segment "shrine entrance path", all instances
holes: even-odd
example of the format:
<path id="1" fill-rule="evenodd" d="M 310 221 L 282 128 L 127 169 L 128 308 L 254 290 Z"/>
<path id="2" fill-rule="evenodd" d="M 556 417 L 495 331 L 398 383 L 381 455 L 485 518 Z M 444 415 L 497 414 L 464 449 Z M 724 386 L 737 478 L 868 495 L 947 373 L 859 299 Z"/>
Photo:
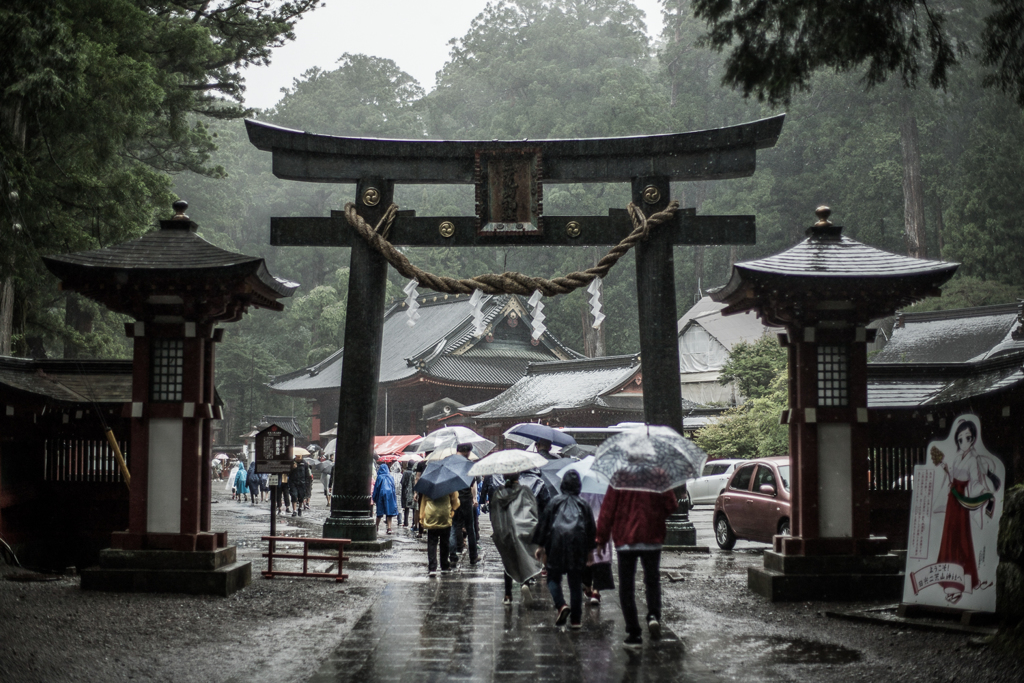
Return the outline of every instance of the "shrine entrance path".
<path id="1" fill-rule="evenodd" d="M 481 523 L 483 559 L 476 567 L 465 566 L 430 579 L 426 573 L 424 545 L 400 530 L 396 536 L 395 562 L 373 562 L 382 587 L 380 595 L 312 678 L 310 683 L 408 681 L 476 681 L 586 682 L 593 681 L 717 681 L 721 678 L 689 669 L 682 641 L 666 627 L 659 643 L 646 638 L 642 651 L 633 654 L 622 647 L 625 634 L 620 609 L 614 591 L 603 593 L 600 607 L 584 607 L 582 630 L 555 627 L 552 601 L 544 584 L 533 585 L 534 607 L 526 608 L 516 590 L 512 607 L 502 606 L 503 588 L 500 558 L 487 537 L 489 530 Z M 354 558 L 351 571 L 357 571 L 361 558 Z"/>

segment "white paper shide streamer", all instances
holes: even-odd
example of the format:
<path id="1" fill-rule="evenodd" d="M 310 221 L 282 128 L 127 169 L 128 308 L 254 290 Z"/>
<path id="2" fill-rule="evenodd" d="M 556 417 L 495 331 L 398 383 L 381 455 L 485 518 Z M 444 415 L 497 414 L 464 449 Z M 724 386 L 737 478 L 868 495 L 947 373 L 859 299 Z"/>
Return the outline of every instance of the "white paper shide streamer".
<path id="1" fill-rule="evenodd" d="M 536 290 L 531 297 L 528 302 L 532 309 L 532 339 L 538 340 L 547 329 L 543 322 L 546 316 L 542 312 L 544 305 L 541 301 L 542 295 L 540 291 Z"/>
<path id="2" fill-rule="evenodd" d="M 606 316 L 602 313 L 602 305 L 600 299 L 602 289 L 601 282 L 601 278 L 595 278 L 588 287 L 587 291 L 591 296 L 589 301 L 591 308 L 591 312 L 594 318 L 592 326 L 595 329 L 599 329 Z"/>
<path id="3" fill-rule="evenodd" d="M 472 318 L 474 329 L 474 336 L 479 337 L 483 336 L 485 330 L 483 308 L 483 294 L 481 290 L 477 289 L 473 293 L 470 299 L 470 303 L 473 307 Z"/>
<path id="4" fill-rule="evenodd" d="M 417 300 L 418 296 L 417 288 L 419 280 L 413 279 L 402 289 L 407 296 L 405 302 L 407 306 L 406 312 L 407 318 L 406 325 L 412 328 L 421 316 L 418 312 L 420 305 Z"/>

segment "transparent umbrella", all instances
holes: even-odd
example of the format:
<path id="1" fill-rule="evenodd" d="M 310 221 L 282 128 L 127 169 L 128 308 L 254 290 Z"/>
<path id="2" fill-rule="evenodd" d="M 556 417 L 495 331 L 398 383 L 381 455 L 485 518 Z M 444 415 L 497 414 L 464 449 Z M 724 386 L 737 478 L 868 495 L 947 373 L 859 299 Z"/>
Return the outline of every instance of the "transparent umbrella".
<path id="1" fill-rule="evenodd" d="M 455 448 L 458 444 L 465 443 L 471 444 L 474 454 L 478 457 L 482 457 L 492 450 L 495 444 L 465 426 L 452 426 L 437 430 L 427 435 L 415 447 L 416 452 L 422 452 L 439 450 L 445 448 Z"/>
<path id="2" fill-rule="evenodd" d="M 698 477 L 708 456 L 705 452 L 674 430 L 666 426 L 642 426 L 618 434 L 606 440 L 597 450 L 590 470 L 608 480 L 609 485 L 617 489 L 664 492 L 683 485 L 688 479 Z"/>
<path id="3" fill-rule="evenodd" d="M 473 477 L 500 474 L 514 474 L 542 466 L 548 462 L 546 458 L 535 452 L 531 452 L 520 449 L 510 449 L 492 453 L 473 465 L 469 472 Z"/>

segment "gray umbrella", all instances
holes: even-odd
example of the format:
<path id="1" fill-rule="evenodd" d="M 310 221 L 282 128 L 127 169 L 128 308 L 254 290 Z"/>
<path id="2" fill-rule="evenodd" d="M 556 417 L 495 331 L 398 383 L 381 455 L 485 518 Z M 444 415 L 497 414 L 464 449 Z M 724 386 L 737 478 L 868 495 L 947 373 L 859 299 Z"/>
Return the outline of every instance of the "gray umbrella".
<path id="1" fill-rule="evenodd" d="M 591 471 L 607 479 L 610 486 L 619 489 L 664 492 L 682 485 L 689 479 L 699 476 L 708 455 L 697 446 L 674 430 L 665 426 L 643 426 L 620 433 L 608 439 L 598 448 Z"/>

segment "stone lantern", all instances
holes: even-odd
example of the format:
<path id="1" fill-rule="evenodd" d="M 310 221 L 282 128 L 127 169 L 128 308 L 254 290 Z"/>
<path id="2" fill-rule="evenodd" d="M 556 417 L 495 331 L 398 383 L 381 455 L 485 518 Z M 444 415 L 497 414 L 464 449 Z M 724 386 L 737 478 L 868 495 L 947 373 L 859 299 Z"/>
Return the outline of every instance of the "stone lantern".
<path id="1" fill-rule="evenodd" d="M 785 327 L 779 341 L 789 350 L 789 407 L 781 417 L 789 426 L 791 467 L 791 536 L 775 536 L 772 550 L 765 553 L 764 568 L 751 568 L 747 584 L 754 591 L 774 600 L 898 598 L 903 587 L 899 559 L 889 552 L 888 539 L 870 535 L 868 437 L 871 426 L 867 404 L 867 344 L 873 340 L 874 330 L 867 329 L 868 323 L 929 296 L 940 295 L 939 286 L 952 277 L 959 264 L 917 259 L 882 251 L 842 236 L 842 228 L 829 222 L 830 208 L 817 208 L 818 222 L 807 230 L 807 239 L 787 251 L 762 259 L 734 265 L 729 283 L 711 294 L 713 300 L 727 304 L 724 315 L 754 310 L 766 325 Z"/>
<path id="2" fill-rule="evenodd" d="M 133 339 L 132 403 L 124 408 L 131 419 L 129 529 L 112 535 L 112 549 L 101 552 L 100 568 L 83 571 L 82 587 L 113 590 L 227 593 L 249 584 L 250 564 L 235 562 L 235 547 L 227 545 L 226 532 L 211 531 L 211 420 L 223 418 L 215 401 L 214 346 L 223 337 L 217 323 L 238 321 L 250 306 L 282 311 L 280 299 L 289 296 L 298 285 L 275 278 L 269 273 L 263 259 L 221 250 L 195 234 L 197 227 L 184 213 L 188 203 L 178 200 L 173 219 L 160 221 L 160 228 L 133 241 L 106 248 L 43 258 L 46 265 L 61 281 L 62 289 L 75 291 L 136 320 L 125 325 L 127 336 Z"/>

